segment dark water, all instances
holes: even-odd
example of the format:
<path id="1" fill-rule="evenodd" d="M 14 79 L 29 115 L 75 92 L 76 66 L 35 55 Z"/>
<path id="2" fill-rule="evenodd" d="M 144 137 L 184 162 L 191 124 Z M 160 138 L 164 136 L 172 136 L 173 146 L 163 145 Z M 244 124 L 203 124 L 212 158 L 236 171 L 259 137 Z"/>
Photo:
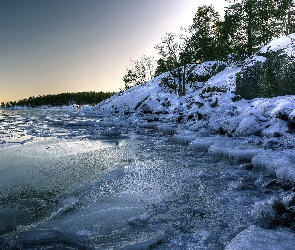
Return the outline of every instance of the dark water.
<path id="1" fill-rule="evenodd" d="M 187 145 L 177 144 L 154 130 L 141 128 L 116 127 L 111 122 L 105 123 L 103 118 L 82 117 L 70 112 L 35 110 L 26 111 L 1 111 L 0 117 L 0 249 L 143 249 L 148 247 L 156 249 L 223 249 L 235 235 L 253 223 L 250 213 L 255 202 L 269 197 L 277 191 L 268 188 L 262 183 L 267 183 L 272 177 L 247 168 L 242 164 L 233 163 L 225 159 L 215 158 L 206 153 L 189 150 Z M 108 133 L 111 129 L 121 133 Z"/>

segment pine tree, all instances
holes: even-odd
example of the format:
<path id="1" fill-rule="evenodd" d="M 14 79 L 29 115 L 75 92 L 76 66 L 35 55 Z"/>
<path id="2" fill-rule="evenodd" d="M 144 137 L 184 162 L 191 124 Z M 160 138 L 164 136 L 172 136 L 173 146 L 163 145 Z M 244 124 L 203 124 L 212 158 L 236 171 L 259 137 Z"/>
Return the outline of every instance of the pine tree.
<path id="1" fill-rule="evenodd" d="M 232 51 L 240 56 L 246 51 L 247 56 L 251 55 L 260 47 L 274 38 L 294 31 L 294 0 L 244 0 L 236 1 L 227 1 L 232 4 L 226 9 L 224 20 L 222 23 L 221 34 L 222 41 L 227 41 L 228 51 Z"/>
<path id="2" fill-rule="evenodd" d="M 287 35 L 295 32 L 295 5 L 294 1 L 291 1 L 289 9 L 287 13 L 286 28 L 285 34 Z"/>
<path id="3" fill-rule="evenodd" d="M 192 61 L 194 63 L 198 63 L 210 60 L 218 59 L 219 55 L 220 55 L 220 51 L 218 47 L 217 39 L 220 26 L 219 25 L 220 21 L 220 17 L 219 13 L 215 11 L 214 7 L 211 5 L 207 6 L 205 5 L 199 7 L 197 12 L 193 20 L 193 24 L 190 27 L 191 37 L 189 41 L 189 44 Z"/>

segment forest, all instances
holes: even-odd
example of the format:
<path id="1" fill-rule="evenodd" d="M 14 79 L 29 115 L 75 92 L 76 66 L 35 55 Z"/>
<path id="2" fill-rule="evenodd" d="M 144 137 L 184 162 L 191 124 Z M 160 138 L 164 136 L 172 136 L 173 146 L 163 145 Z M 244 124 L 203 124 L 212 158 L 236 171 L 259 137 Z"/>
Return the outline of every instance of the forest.
<path id="1" fill-rule="evenodd" d="M 229 6 L 225 8 L 224 18 L 216 11 L 212 5 L 205 5 L 199 7 L 190 27 L 182 28 L 181 34 L 170 33 L 166 33 L 159 44 L 154 47 L 158 55 L 157 60 L 152 56 L 143 55 L 139 60 L 131 60 L 131 64 L 127 69 L 127 73 L 122 77 L 125 84 L 125 89 L 129 88 L 147 81 L 156 76 L 169 71 L 174 82 L 169 81 L 169 79 L 164 80 L 163 84 L 177 90 L 180 95 L 185 95 L 185 86 L 187 78 L 186 66 L 192 64 L 198 64 L 208 61 L 221 61 L 233 66 L 242 66 L 243 61 L 258 51 L 260 47 L 275 38 L 295 32 L 295 7 L 294 0 L 227 0 Z M 273 60 L 277 60 L 279 55 L 273 55 Z M 263 69 L 271 72 L 272 68 Z M 295 66 L 292 61 L 292 67 Z M 286 71 L 290 71 L 289 67 Z"/>
<path id="2" fill-rule="evenodd" d="M 110 97 L 115 93 L 111 92 L 98 92 L 91 91 L 87 92 L 68 93 L 55 94 L 45 95 L 34 97 L 34 96 L 17 101 L 13 101 L 5 103 L 3 101 L 1 104 L 1 108 L 9 108 L 17 106 L 26 106 L 32 108 L 42 106 L 59 106 L 75 104 L 80 105 L 95 105 L 106 99 Z"/>

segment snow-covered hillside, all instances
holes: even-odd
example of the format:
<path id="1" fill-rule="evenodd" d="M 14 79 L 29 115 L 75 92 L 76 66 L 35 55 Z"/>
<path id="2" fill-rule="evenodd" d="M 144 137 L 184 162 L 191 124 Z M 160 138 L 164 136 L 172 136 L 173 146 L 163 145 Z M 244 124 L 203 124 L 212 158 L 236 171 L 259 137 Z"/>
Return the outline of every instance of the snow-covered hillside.
<path id="1" fill-rule="evenodd" d="M 186 95 L 181 97 L 162 86 L 161 81 L 168 73 L 159 76 L 146 83 L 139 85 L 117 94 L 94 107 L 84 106 L 80 112 L 87 115 L 117 115 L 117 117 L 124 118 L 124 124 L 153 127 L 163 132 L 174 133 L 173 139 L 181 138 L 187 142 L 192 142 L 196 136 L 208 137 L 216 134 L 235 138 L 244 137 L 249 142 L 256 144 L 259 149 L 256 155 L 252 150 L 250 156 L 242 156 L 248 159 L 253 158 L 252 163 L 275 171 L 279 180 L 295 183 L 295 167 L 293 168 L 295 161 L 291 156 L 295 145 L 295 96 L 285 96 L 270 98 L 259 98 L 252 100 L 239 99 L 234 93 L 235 87 L 235 74 L 241 69 L 228 66 L 205 82 L 197 82 L 193 85 L 187 87 Z M 257 53 L 280 50 L 288 55 L 295 54 L 293 42 L 295 38 L 295 34 L 272 41 Z M 194 67 L 195 73 L 201 75 L 209 65 L 215 62 L 208 62 Z M 253 60 L 262 60 L 261 56 L 256 55 Z M 276 161 L 282 158 L 286 159 L 283 164 Z M 273 155 L 272 160 L 268 157 L 269 154 Z M 266 156 L 269 161 L 264 161 Z M 244 155 L 248 152 L 243 150 Z"/>
<path id="2" fill-rule="evenodd" d="M 227 66 L 224 70 L 214 75 L 208 80 L 204 82 L 196 82 L 187 86 L 186 95 L 181 97 L 164 87 L 161 81 L 168 73 L 163 74 L 141 85 L 136 86 L 123 92 L 118 93 L 109 99 L 94 107 L 85 106 L 80 110 L 81 114 L 96 116 L 97 115 L 110 115 L 113 126 L 129 126 L 154 128 L 166 134 L 171 134 L 171 140 L 181 143 L 188 143 L 191 150 L 206 150 L 211 154 L 249 163 L 252 168 L 261 168 L 268 171 L 275 176 L 275 183 L 287 189 L 295 188 L 295 96 L 282 96 L 271 98 L 258 98 L 251 100 L 242 99 L 234 94 L 236 74 L 242 68 Z M 258 53 L 245 61 L 244 66 L 250 67 L 256 61 L 264 62 L 266 60 L 261 54 L 273 51 L 279 51 L 290 57 L 295 56 L 295 34 L 279 38 L 262 47 Z M 244 244 L 243 237 L 248 239 L 250 234 L 260 233 L 270 237 L 282 233 L 273 231 L 274 234 L 257 228 L 251 228 L 240 235 L 227 249 L 236 249 Z M 257 217 L 270 216 L 266 210 L 275 212 L 274 203 L 268 202 L 262 204 L 257 204 Z M 195 74 L 202 74 L 210 61 L 203 64 L 194 66 Z M 258 240 L 253 236 L 253 241 Z M 286 210 L 290 209 L 285 205 Z"/>

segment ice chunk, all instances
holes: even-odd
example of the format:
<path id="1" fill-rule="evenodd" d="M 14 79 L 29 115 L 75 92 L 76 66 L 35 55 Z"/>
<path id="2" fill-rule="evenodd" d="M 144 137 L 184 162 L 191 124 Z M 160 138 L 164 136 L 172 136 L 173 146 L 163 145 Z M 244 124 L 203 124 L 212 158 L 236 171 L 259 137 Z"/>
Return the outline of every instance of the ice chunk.
<path id="1" fill-rule="evenodd" d="M 157 126 L 157 130 L 165 134 L 172 134 L 176 133 L 176 127 L 171 125 L 162 124 Z"/>
<path id="2" fill-rule="evenodd" d="M 272 228 L 275 224 L 275 212 L 271 205 L 264 202 L 257 202 L 254 206 L 254 208 L 252 212 L 252 216 L 257 224 L 263 228 Z"/>
<path id="3" fill-rule="evenodd" d="M 277 182 L 282 184 L 285 185 L 294 185 L 295 181 L 295 165 L 294 152 L 293 150 L 277 151 L 269 150 L 265 150 L 254 156 L 252 160 L 252 164 L 256 167 L 260 167 L 264 168 L 268 170 L 272 173 L 276 174 L 277 178 Z"/>
<path id="4" fill-rule="evenodd" d="M 264 168 L 274 173 L 277 169 L 286 164 L 287 164 L 288 160 L 288 158 L 283 156 L 280 152 L 275 151 L 271 150 L 265 150 L 254 156 L 252 160 L 252 165 L 253 163 L 254 167 L 259 167 Z"/>
<path id="5" fill-rule="evenodd" d="M 179 134 L 176 134 L 171 137 L 171 140 L 179 143 L 189 144 L 190 143 L 194 140 L 196 139 L 196 134 L 194 132 L 190 131 L 185 131 Z"/>
<path id="6" fill-rule="evenodd" d="M 189 145 L 189 149 L 195 150 L 206 151 L 207 151 L 209 147 L 213 145 L 214 143 L 219 142 L 225 142 L 230 140 L 232 139 L 225 137 L 217 136 L 215 137 L 206 137 L 198 138 L 192 141 Z"/>
<path id="7" fill-rule="evenodd" d="M 295 183 L 295 170 L 294 163 L 290 166 L 284 166 L 280 168 L 276 171 L 276 173 L 278 180 L 277 179 L 278 183 L 280 183 L 286 185 L 290 185 L 288 184 L 294 185 Z"/>
<path id="8" fill-rule="evenodd" d="M 232 139 L 231 141 L 227 142 L 219 142 L 214 144 L 209 147 L 208 152 L 214 155 L 219 157 L 223 157 L 238 161 L 242 161 L 249 162 L 256 155 L 263 150 L 256 145 L 247 143 L 245 140 L 237 139 Z"/>
<path id="9" fill-rule="evenodd" d="M 189 145 L 189 149 L 204 151 L 208 149 L 209 147 L 215 143 L 215 141 L 213 140 L 211 140 L 207 138 L 199 138 L 201 139 L 196 139 L 192 141 Z"/>
<path id="10" fill-rule="evenodd" d="M 101 132 L 101 135 L 111 137 L 116 137 L 121 136 L 121 132 L 119 128 L 115 127 L 114 128 L 110 128 L 106 130 Z"/>
<path id="11" fill-rule="evenodd" d="M 147 249 L 151 249 L 162 242 L 166 237 L 163 235 L 161 235 L 154 238 L 144 242 L 139 243 L 132 245 L 126 246 L 120 249 L 123 250 L 130 250 Z"/>
<path id="12" fill-rule="evenodd" d="M 86 120 L 84 121 L 77 121 L 65 122 L 64 125 L 67 126 L 94 126 L 95 124 L 95 122 L 90 120 Z"/>
<path id="13" fill-rule="evenodd" d="M 261 227 L 252 226 L 247 229 L 243 231 L 239 234 L 231 241 L 229 245 L 226 246 L 225 250 L 252 250 L 256 249 L 263 250 L 276 250 L 280 249 L 289 250 L 293 250 L 295 243 L 295 235 L 293 231 L 282 228 L 279 228 L 275 230 L 262 229 Z"/>

